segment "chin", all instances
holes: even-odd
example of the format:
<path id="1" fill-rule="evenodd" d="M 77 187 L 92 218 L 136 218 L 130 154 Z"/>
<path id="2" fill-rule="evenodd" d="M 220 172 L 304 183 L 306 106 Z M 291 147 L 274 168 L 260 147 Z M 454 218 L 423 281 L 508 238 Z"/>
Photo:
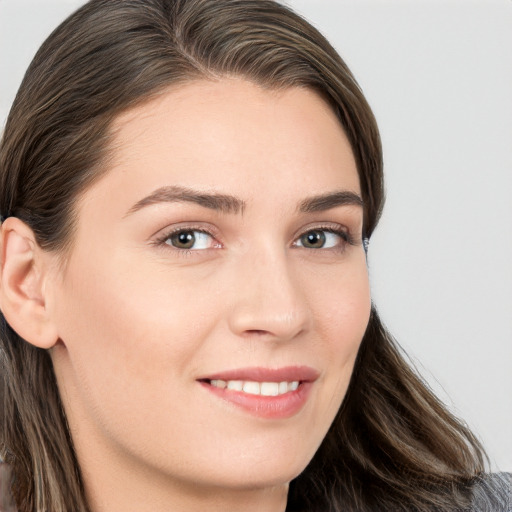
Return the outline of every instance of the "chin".
<path id="1" fill-rule="evenodd" d="M 303 456 L 299 458 L 288 451 L 286 456 L 279 454 L 263 459 L 255 460 L 257 457 L 241 457 L 236 463 L 233 460 L 229 466 L 225 466 L 224 470 L 218 466 L 211 471 L 216 472 L 215 478 L 217 479 L 216 485 L 222 488 L 235 488 L 241 490 L 251 490 L 276 487 L 287 485 L 294 479 L 301 474 L 310 462 L 311 458 Z M 208 474 L 208 470 L 204 471 L 203 476 Z"/>
<path id="2" fill-rule="evenodd" d="M 238 472 L 234 480 L 232 475 L 223 479 L 218 481 L 217 486 L 220 488 L 227 488 L 236 489 L 242 491 L 247 491 L 274 488 L 286 486 L 301 473 L 305 469 L 306 465 L 304 465 L 299 468 L 284 467 L 276 468 L 263 465 L 257 469 L 253 468 Z"/>

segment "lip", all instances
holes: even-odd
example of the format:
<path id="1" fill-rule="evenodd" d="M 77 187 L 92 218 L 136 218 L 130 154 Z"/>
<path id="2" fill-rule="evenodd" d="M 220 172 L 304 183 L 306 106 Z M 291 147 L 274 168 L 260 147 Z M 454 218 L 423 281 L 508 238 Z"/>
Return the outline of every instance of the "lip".
<path id="1" fill-rule="evenodd" d="M 304 381 L 305 382 L 314 382 L 319 376 L 319 372 L 312 368 L 307 366 L 289 366 L 285 367 L 277 368 L 252 367 L 229 370 L 219 372 L 208 375 L 197 380 L 213 380 L 217 379 L 226 380 L 240 380 L 260 382 Z"/>
<path id="2" fill-rule="evenodd" d="M 289 366 L 275 369 L 259 367 L 242 368 L 217 372 L 196 380 L 202 387 L 213 395 L 254 416 L 267 419 L 284 419 L 292 417 L 300 411 L 307 402 L 312 386 L 319 376 L 319 371 L 307 366 Z M 227 381 L 232 380 L 263 382 L 299 381 L 299 385 L 297 389 L 278 396 L 269 396 L 253 395 L 239 391 L 219 388 L 211 385 L 209 381 L 218 379 Z"/>

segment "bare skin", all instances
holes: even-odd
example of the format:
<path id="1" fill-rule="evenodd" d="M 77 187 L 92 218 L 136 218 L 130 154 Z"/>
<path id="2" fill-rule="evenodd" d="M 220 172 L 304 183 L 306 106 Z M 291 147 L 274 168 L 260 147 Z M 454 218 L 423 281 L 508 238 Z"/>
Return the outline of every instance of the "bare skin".
<path id="1" fill-rule="evenodd" d="M 351 148 L 334 113 L 314 92 L 297 88 L 271 92 L 240 79 L 200 81 L 168 91 L 116 119 L 110 170 L 83 195 L 77 205 L 78 225 L 65 267 L 57 265 L 57 255 L 39 251 L 21 221 L 8 218 L 1 230 L 9 275 L 3 277 L 38 302 L 25 310 L 33 323 L 24 334 L 29 342 L 50 349 L 92 511 L 255 511 L 276 512 L 285 510 L 289 482 L 305 468 L 323 439 L 343 399 L 370 313 L 370 295 L 364 252 L 361 241 L 362 213 L 358 175 Z M 300 380 L 300 391 L 286 390 L 287 397 L 231 400 L 235 392 L 213 390 L 215 377 L 249 368 L 264 376 L 250 378 L 259 385 L 271 378 L 264 372 L 277 371 L 275 379 Z M 19 269 L 25 260 L 36 261 L 24 275 Z M 308 383 L 304 377 L 281 377 L 288 371 L 308 374 Z M 329 196 L 327 208 L 317 199 Z"/>

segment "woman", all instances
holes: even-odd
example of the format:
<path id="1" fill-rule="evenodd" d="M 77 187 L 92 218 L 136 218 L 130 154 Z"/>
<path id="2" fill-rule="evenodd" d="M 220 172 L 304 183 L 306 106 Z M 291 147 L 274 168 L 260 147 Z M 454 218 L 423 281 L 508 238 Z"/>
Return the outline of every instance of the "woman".
<path id="1" fill-rule="evenodd" d="M 2 233 L 0 306 L 3 314 L 1 345 L 3 381 L 0 456 L 11 467 L 13 497 L 19 511 L 188 510 L 461 510 L 480 500 L 500 506 L 505 497 L 476 482 L 483 476 L 485 456 L 476 438 L 446 410 L 413 373 L 381 325 L 370 299 L 366 263 L 367 243 L 379 219 L 383 201 L 382 160 L 378 130 L 371 112 L 347 66 L 318 32 L 283 6 L 268 1 L 177 1 L 93 0 L 64 22 L 43 45 L 31 65 L 12 108 L 3 137 L 0 156 Z"/>

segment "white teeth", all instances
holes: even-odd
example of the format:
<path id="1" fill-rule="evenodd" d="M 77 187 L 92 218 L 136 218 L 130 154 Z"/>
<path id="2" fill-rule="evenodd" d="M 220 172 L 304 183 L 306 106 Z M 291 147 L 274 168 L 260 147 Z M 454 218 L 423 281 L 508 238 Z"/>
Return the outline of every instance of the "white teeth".
<path id="1" fill-rule="evenodd" d="M 261 394 L 260 393 L 260 385 L 258 382 L 246 381 L 243 385 L 243 392 L 250 394 L 257 395 Z"/>
<path id="2" fill-rule="evenodd" d="M 285 381 L 277 383 L 278 382 L 266 382 L 244 381 L 235 380 L 229 381 L 218 379 L 210 380 L 210 384 L 215 387 L 222 389 L 228 388 L 226 389 L 237 391 L 241 391 L 248 394 L 266 396 L 278 396 L 298 389 L 299 385 L 299 381 L 293 381 L 289 382 Z"/>
<path id="3" fill-rule="evenodd" d="M 261 384 L 261 395 L 266 396 L 277 396 L 279 393 L 279 383 L 265 382 Z"/>
<path id="4" fill-rule="evenodd" d="M 288 382 L 284 381 L 279 383 L 279 388 L 278 390 L 279 394 L 283 394 L 287 392 L 288 390 Z"/>
<path id="5" fill-rule="evenodd" d="M 228 381 L 227 384 L 227 388 L 231 390 L 240 391 L 244 390 L 243 389 L 243 381 Z"/>

